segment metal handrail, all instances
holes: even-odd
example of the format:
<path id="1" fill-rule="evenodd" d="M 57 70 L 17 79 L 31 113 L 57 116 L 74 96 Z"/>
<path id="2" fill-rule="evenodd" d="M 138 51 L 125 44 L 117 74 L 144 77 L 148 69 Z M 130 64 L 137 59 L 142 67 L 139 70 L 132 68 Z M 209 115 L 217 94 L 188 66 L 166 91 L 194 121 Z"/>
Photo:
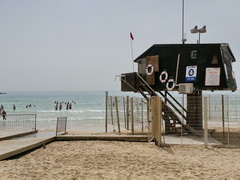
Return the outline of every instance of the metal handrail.
<path id="1" fill-rule="evenodd" d="M 138 73 L 136 73 L 137 77 L 143 82 L 145 86 L 143 86 L 148 88 L 148 90 L 151 90 L 147 92 L 151 92 L 154 96 L 158 96 L 156 93 L 148 84 Z M 146 90 L 147 90 L 147 89 L 146 88 Z"/>
<path id="2" fill-rule="evenodd" d="M 186 116 L 175 106 L 171 100 L 170 100 L 165 96 L 164 95 L 162 92 L 159 92 L 165 99 L 178 113 L 186 120 Z M 174 101 L 174 102 L 178 103 L 176 104 L 179 105 L 186 113 L 187 111 L 174 97 L 170 96 Z M 166 92 L 169 94 L 171 93 Z"/>

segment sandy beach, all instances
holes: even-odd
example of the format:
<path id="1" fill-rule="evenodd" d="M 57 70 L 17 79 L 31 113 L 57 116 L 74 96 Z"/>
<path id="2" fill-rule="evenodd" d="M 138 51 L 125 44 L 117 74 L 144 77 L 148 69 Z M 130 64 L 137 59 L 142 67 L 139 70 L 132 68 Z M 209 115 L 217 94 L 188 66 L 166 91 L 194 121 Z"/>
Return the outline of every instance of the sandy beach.
<path id="1" fill-rule="evenodd" d="M 219 179 L 240 179 L 240 149 L 234 148 L 222 148 L 210 147 L 206 149 L 202 146 L 175 146 L 159 148 L 153 144 L 141 142 L 127 142 L 105 141 L 61 141 L 52 143 L 24 155 L 8 160 L 0 161 L 0 179 L 8 180 L 9 179 L 52 179 L 107 179 Z"/>

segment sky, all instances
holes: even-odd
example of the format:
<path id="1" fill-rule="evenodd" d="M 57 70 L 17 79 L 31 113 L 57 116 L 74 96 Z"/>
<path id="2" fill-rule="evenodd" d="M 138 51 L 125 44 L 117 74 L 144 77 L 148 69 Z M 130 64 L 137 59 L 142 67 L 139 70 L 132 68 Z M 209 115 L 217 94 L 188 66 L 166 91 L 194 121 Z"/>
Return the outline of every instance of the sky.
<path id="1" fill-rule="evenodd" d="M 132 42 L 133 52 L 133 58 L 137 57 L 154 44 L 180 44 L 182 37 L 182 0 L 0 0 L 0 75 L 1 79 L 0 92 L 9 91 L 76 91 L 99 90 L 120 90 L 121 84 L 116 75 L 134 71 L 132 60 L 130 32 L 135 36 Z M 240 48 L 240 21 L 239 0 L 185 0 L 184 9 L 184 32 L 186 33 L 187 43 L 197 43 L 198 34 L 191 34 L 190 30 L 196 25 L 200 27 L 206 25 L 207 33 L 201 34 L 201 43 L 228 43 L 236 59 L 233 65 L 238 85 L 240 84 Z"/>

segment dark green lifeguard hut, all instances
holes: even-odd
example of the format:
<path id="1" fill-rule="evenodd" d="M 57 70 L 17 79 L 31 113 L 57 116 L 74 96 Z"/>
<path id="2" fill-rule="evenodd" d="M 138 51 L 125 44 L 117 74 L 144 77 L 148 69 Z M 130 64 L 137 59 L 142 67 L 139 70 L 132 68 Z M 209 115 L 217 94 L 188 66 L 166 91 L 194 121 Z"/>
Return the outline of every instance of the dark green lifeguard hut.
<path id="1" fill-rule="evenodd" d="M 232 69 L 232 63 L 236 61 L 234 56 L 228 44 L 226 43 L 216 43 L 214 44 L 155 44 L 148 49 L 133 61 L 138 64 L 138 72 L 128 73 L 122 74 L 121 89 L 123 91 L 129 91 L 140 92 L 144 97 L 151 96 L 155 96 L 157 92 L 166 97 L 166 92 L 173 91 L 179 91 L 180 94 L 187 94 L 188 104 L 191 98 L 191 105 L 187 106 L 187 115 L 188 125 L 196 129 L 202 129 L 202 91 L 205 90 L 213 91 L 220 90 L 236 91 L 237 87 L 234 73 Z M 164 118 L 166 126 L 165 129 L 168 130 L 171 126 Z M 198 117 L 192 117 L 191 115 L 193 111 L 198 113 Z M 161 91 L 165 91 L 165 95 L 161 92 Z"/>

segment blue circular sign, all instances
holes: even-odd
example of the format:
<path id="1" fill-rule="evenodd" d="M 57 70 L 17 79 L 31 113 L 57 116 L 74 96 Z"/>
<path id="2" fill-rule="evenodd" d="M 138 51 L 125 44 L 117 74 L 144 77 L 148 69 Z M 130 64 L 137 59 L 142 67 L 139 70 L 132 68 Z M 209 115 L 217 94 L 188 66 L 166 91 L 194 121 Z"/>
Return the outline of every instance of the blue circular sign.
<path id="1" fill-rule="evenodd" d="M 194 69 L 190 69 L 188 72 L 189 77 L 190 76 L 193 76 L 194 74 Z"/>

